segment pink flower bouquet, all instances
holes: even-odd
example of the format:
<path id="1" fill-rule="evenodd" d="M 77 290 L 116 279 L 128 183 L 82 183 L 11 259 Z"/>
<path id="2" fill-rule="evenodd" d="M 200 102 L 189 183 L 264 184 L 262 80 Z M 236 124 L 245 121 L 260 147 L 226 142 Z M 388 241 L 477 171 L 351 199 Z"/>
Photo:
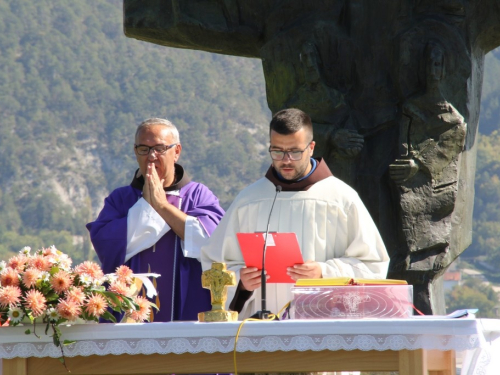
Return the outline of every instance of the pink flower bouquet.
<path id="1" fill-rule="evenodd" d="M 114 274 L 105 275 L 97 263 L 86 261 L 72 268 L 72 259 L 53 246 L 31 253 L 31 247 L 24 247 L 18 255 L 12 257 L 6 262 L 0 261 L 0 326 L 13 326 L 28 322 L 33 324 L 34 330 L 38 321 L 47 325 L 47 330 L 52 327 L 54 345 L 61 347 L 61 334 L 58 325 L 79 320 L 98 322 L 100 318 L 116 322 L 115 318 L 108 308 L 125 315 L 130 320 L 141 322 L 149 319 L 151 308 L 156 307 L 145 298 L 140 296 L 134 296 L 134 273 L 126 266 L 119 266 Z M 63 344 L 71 343 L 64 340 Z M 32 333 L 28 329 L 26 333 Z"/>

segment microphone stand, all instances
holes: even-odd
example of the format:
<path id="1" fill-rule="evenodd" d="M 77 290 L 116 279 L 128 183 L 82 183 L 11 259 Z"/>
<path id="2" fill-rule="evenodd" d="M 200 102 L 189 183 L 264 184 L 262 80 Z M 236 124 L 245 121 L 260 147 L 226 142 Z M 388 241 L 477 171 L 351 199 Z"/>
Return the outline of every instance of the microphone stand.
<path id="1" fill-rule="evenodd" d="M 271 207 L 264 239 L 263 254 L 262 258 L 261 281 L 261 310 L 252 315 L 252 318 L 257 319 L 264 320 L 268 319 L 271 312 L 267 310 L 266 304 L 267 300 L 266 293 L 266 287 L 267 283 L 265 269 L 265 258 L 268 244 L 267 240 L 269 233 L 270 221 L 274 206 L 278 193 L 282 191 L 282 187 L 278 184 L 276 187 L 276 193 Z M 276 316 L 274 320 L 279 320 Z"/>

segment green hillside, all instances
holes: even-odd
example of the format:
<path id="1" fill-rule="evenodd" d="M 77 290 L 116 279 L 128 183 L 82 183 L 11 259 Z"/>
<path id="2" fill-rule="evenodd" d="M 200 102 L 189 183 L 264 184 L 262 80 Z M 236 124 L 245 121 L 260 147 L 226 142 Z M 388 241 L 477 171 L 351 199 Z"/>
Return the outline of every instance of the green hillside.
<path id="1" fill-rule="evenodd" d="M 226 208 L 240 189 L 261 175 L 268 165 L 262 146 L 266 138 L 263 131 L 269 120 L 260 61 L 197 52 L 168 49 L 129 39 L 123 35 L 121 0 L 96 0 L 84 2 L 68 0 L 50 1 L 3 0 L 0 4 L 0 222 L 0 255 L 27 245 L 34 247 L 55 243 L 78 259 L 90 256 L 84 224 L 95 217 L 109 191 L 129 182 L 136 167 L 133 152 L 133 134 L 138 123 L 147 117 L 167 117 L 179 127 L 183 146 L 181 162 L 195 179 L 212 187 Z"/>
<path id="2" fill-rule="evenodd" d="M 179 126 L 183 147 L 181 162 L 193 178 L 208 185 L 219 197 L 226 209 L 239 190 L 262 175 L 269 163 L 265 150 L 270 113 L 266 105 L 264 80 L 260 61 L 193 51 L 170 49 L 125 38 L 122 32 L 122 0 L 56 1 L 1 0 L 0 8 L 0 260 L 25 245 L 39 247 L 54 244 L 74 257 L 75 262 L 93 257 L 84 224 L 96 217 L 106 195 L 113 189 L 130 181 L 135 167 L 132 145 L 132 135 L 138 123 L 147 117 L 167 117 Z M 485 135 L 480 137 L 476 191 L 475 232 L 474 243 L 465 255 L 469 257 L 482 256 L 486 262 L 500 266 L 499 236 L 500 230 L 500 136 L 495 130 L 499 128 L 500 108 L 500 49 L 487 56 L 480 131 Z"/>
<path id="3" fill-rule="evenodd" d="M 486 55 L 485 66 L 485 77 L 483 83 L 480 122 L 479 129 L 481 133 L 489 135 L 492 131 L 500 129 L 500 51 L 500 47 Z"/>
<path id="4" fill-rule="evenodd" d="M 473 263 L 486 273 L 491 281 L 500 283 L 500 166 L 500 78 L 500 47 L 487 55 L 485 63 L 485 75 L 483 85 L 479 131 L 475 189 L 473 242 L 461 257 Z"/>

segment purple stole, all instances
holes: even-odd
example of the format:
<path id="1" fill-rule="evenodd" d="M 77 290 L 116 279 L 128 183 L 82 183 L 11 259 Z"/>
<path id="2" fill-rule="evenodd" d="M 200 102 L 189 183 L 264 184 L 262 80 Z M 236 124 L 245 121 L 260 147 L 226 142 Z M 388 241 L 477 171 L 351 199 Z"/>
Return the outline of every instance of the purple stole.
<path id="1" fill-rule="evenodd" d="M 158 296 L 151 300 L 159 306 L 159 311 L 154 312 L 151 321 L 157 321 L 166 322 L 176 320 L 197 320 L 197 313 L 200 312 L 199 305 L 207 307 L 202 311 L 207 311 L 211 309 L 209 290 L 201 288 L 201 264 L 195 259 L 183 257 L 180 238 L 170 229 L 154 246 L 141 252 L 128 261 L 129 265 L 136 273 L 154 272 L 162 275 L 155 280 Z M 167 200 L 178 208 L 182 205 L 182 197 L 174 195 L 167 195 Z M 197 302 L 198 306 L 194 306 L 192 302 Z"/>

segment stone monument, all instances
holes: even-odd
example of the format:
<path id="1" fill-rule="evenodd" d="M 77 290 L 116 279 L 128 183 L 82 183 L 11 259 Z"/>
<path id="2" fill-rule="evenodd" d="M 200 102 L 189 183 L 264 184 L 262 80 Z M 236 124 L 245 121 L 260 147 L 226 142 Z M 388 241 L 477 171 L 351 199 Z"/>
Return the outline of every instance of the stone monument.
<path id="1" fill-rule="evenodd" d="M 476 141 L 485 54 L 500 45 L 500 0 L 212 0 L 124 0 L 124 26 L 126 36 L 166 46 L 199 50 L 261 59 L 265 76 L 268 105 L 273 112 L 288 107 L 297 107 L 310 114 L 314 123 L 317 156 L 323 156 L 334 173 L 357 190 L 378 226 L 391 257 L 389 277 L 404 279 L 413 285 L 415 306 L 426 314 L 443 314 L 445 309 L 440 276 L 471 242 Z"/>

